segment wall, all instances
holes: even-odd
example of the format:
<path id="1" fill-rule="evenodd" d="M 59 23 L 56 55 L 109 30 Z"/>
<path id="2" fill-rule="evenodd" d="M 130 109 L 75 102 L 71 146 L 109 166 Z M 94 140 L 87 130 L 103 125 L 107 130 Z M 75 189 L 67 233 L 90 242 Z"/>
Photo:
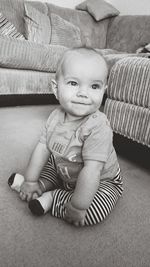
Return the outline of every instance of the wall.
<path id="1" fill-rule="evenodd" d="M 82 0 L 27 0 L 30 1 L 38 1 L 45 2 L 49 2 L 53 4 L 65 7 L 73 8 L 78 4 L 84 1 Z"/>
<path id="2" fill-rule="evenodd" d="M 150 15 L 150 0 L 106 0 L 114 6 L 119 10 L 121 14 L 126 15 L 126 14 L 143 15 Z M 48 2 L 52 3 L 56 5 L 73 8 L 79 3 L 85 1 L 83 0 L 40 0 L 43 2 Z M 34 0 L 30 0 L 33 1 L 35 1 Z M 38 0 L 35 0 L 36 1 Z"/>
<path id="3" fill-rule="evenodd" d="M 124 15 L 128 14 L 135 15 L 150 15 L 150 0 L 107 0 L 107 2 L 111 3 L 113 5 Z"/>

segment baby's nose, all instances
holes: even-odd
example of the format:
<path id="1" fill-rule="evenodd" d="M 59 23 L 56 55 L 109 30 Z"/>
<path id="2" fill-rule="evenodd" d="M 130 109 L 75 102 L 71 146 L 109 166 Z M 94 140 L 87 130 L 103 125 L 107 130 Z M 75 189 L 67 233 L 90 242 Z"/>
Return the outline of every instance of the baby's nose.
<path id="1" fill-rule="evenodd" d="M 88 95 L 87 87 L 85 86 L 83 86 L 79 88 L 77 92 L 77 96 L 85 97 L 89 96 Z"/>

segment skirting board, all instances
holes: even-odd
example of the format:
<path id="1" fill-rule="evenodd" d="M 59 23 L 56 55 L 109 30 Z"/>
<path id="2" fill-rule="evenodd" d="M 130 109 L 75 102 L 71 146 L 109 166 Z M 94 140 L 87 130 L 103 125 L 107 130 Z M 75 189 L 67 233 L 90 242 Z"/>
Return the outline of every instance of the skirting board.
<path id="1" fill-rule="evenodd" d="M 0 107 L 14 106 L 27 105 L 46 105 L 51 104 L 51 105 L 59 103 L 55 96 L 52 94 L 30 94 L 22 95 L 24 94 L 20 95 L 0 95 Z"/>

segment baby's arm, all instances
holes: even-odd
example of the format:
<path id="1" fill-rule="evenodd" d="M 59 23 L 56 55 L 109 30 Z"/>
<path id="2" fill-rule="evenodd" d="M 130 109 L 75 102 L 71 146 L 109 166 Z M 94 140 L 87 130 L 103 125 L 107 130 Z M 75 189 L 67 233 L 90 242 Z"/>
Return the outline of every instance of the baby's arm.
<path id="1" fill-rule="evenodd" d="M 84 166 L 79 175 L 77 181 L 76 186 L 71 202 L 66 205 L 66 209 L 68 209 L 67 213 L 66 211 L 68 221 L 73 223 L 76 225 L 83 225 L 84 219 L 86 212 L 86 211 L 89 207 L 98 189 L 100 180 L 100 174 L 104 164 L 105 163 L 101 162 L 88 160 L 84 162 Z M 74 211 L 74 210 L 76 209 L 76 215 Z M 75 216 L 72 215 L 75 214 Z"/>
<path id="2" fill-rule="evenodd" d="M 21 187 L 21 189 L 20 196 L 22 200 L 25 200 L 30 201 L 32 198 L 33 193 L 37 193 L 39 195 L 43 194 L 39 185 L 38 181 L 40 174 L 50 155 L 50 153 L 45 144 L 39 142 L 36 146 L 33 152 L 27 168 L 25 175 L 25 180 Z"/>
<path id="3" fill-rule="evenodd" d="M 100 174 L 104 164 L 103 162 L 93 161 L 87 160 L 86 162 L 85 160 L 84 166 L 79 175 L 78 178 L 75 190 L 71 201 L 72 205 L 79 209 L 88 209 L 98 189 L 100 180 Z"/>

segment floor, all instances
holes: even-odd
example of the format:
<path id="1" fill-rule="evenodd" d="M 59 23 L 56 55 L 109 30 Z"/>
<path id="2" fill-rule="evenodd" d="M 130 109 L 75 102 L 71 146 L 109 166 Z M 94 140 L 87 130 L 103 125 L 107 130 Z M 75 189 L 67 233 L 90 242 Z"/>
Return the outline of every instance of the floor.
<path id="1" fill-rule="evenodd" d="M 136 267 L 150 267 L 149 262 L 150 258 L 149 254 L 150 240 L 149 236 L 150 216 L 150 210 L 149 206 L 150 200 L 150 149 L 118 135 L 114 135 L 114 145 L 116 149 L 124 180 L 124 193 L 118 204 L 110 216 L 103 223 L 92 228 L 77 229 L 68 225 L 60 220 L 50 216 L 49 214 L 39 219 L 33 217 L 29 212 L 25 204 L 21 202 L 17 196 L 9 190 L 7 183 L 7 179 L 14 168 L 21 171 L 23 170 L 35 143 L 37 142 L 41 130 L 50 112 L 56 106 L 49 106 L 23 106 L 19 107 L 0 108 L 0 192 L 0 234 L 1 238 L 0 245 L 0 266 L 5 267 L 29 267 L 34 266 L 39 267 L 43 266 L 47 267 L 51 266 L 66 267 L 64 266 L 79 267 Z"/>

